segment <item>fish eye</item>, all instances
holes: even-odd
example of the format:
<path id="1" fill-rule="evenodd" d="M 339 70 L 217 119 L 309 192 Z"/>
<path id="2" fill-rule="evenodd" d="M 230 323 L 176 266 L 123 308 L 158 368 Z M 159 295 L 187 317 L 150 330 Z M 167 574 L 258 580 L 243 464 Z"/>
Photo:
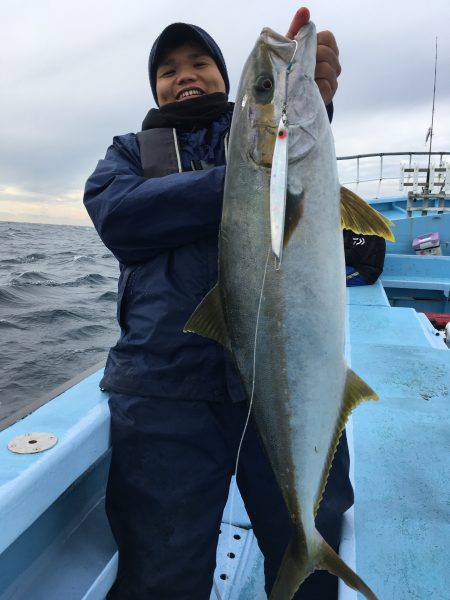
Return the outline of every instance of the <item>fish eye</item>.
<path id="1" fill-rule="evenodd" d="M 272 91 L 273 87 L 273 82 L 272 78 L 267 75 L 264 75 L 264 74 L 259 76 L 256 80 L 255 85 L 255 90 L 258 92 L 268 92 Z"/>

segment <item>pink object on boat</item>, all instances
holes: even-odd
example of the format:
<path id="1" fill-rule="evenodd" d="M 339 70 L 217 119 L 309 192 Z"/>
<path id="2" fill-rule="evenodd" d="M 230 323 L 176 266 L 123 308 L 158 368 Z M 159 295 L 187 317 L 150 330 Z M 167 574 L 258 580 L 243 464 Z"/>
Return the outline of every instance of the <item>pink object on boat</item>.
<path id="1" fill-rule="evenodd" d="M 440 237 L 438 232 L 418 236 L 414 239 L 412 244 L 413 248 L 417 254 L 422 255 L 430 254 L 437 255 L 441 255 L 442 253 L 440 246 Z"/>

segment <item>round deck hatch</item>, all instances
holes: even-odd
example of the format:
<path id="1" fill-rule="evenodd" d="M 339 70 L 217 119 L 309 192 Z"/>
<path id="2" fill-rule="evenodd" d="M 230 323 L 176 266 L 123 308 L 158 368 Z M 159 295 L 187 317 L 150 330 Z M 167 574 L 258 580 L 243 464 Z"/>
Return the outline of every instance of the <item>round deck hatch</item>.
<path id="1" fill-rule="evenodd" d="M 38 453 L 49 449 L 57 443 L 58 439 L 55 435 L 49 432 L 33 432 L 20 435 L 10 440 L 7 447 L 11 451 L 15 453 L 25 454 Z"/>

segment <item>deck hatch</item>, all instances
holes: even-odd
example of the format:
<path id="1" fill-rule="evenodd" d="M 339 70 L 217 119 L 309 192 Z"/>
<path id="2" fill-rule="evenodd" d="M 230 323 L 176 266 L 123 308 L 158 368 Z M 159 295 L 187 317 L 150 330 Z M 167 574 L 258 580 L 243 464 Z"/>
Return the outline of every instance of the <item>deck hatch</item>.
<path id="1" fill-rule="evenodd" d="M 11 452 L 23 454 L 33 454 L 45 451 L 51 448 L 56 444 L 58 440 L 57 436 L 49 432 L 30 432 L 15 437 L 11 439 L 7 446 Z"/>

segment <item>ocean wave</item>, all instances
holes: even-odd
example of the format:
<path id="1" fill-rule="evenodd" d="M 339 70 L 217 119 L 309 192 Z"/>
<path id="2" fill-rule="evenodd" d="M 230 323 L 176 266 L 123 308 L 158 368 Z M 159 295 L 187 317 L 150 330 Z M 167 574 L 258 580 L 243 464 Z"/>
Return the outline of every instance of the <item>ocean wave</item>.
<path id="1" fill-rule="evenodd" d="M 19 325 L 5 319 L 0 319 L 0 330 L 3 329 L 16 329 L 21 330 L 25 329 L 25 328 Z"/>
<path id="2" fill-rule="evenodd" d="M 32 253 L 24 257 L 23 262 L 33 262 L 47 258 L 47 255 L 43 253 Z"/>
<path id="3" fill-rule="evenodd" d="M 107 327 L 100 325 L 84 325 L 84 326 L 70 330 L 65 333 L 63 337 L 70 340 L 77 340 L 84 339 L 97 334 L 107 331 Z"/>
<path id="4" fill-rule="evenodd" d="M 95 260 L 92 256 L 86 255 L 75 255 L 72 260 L 75 262 L 82 263 L 90 263 L 95 262 Z"/>
<path id="5" fill-rule="evenodd" d="M 96 273 L 92 273 L 81 276 L 72 281 L 60 282 L 55 281 L 45 274 L 37 271 L 27 271 L 20 274 L 10 280 L 10 285 L 15 287 L 30 285 L 52 287 L 70 287 L 93 286 L 104 285 L 112 281 L 117 281 L 116 277 L 106 276 Z"/>
<path id="6" fill-rule="evenodd" d="M 85 355 L 89 353 L 97 353 L 105 355 L 105 361 L 106 359 L 106 355 L 109 349 L 109 345 L 108 347 L 104 347 L 92 346 L 93 347 L 82 348 L 74 350 L 74 354 L 77 355 Z"/>
<path id="7" fill-rule="evenodd" d="M 47 286 L 59 285 L 54 281 L 52 280 L 44 274 L 38 271 L 27 271 L 17 275 L 17 277 L 12 278 L 9 284 L 13 286 L 34 285 L 49 285 Z"/>
<path id="8" fill-rule="evenodd" d="M 109 278 L 98 273 L 91 273 L 84 276 L 79 277 L 73 281 L 60 284 L 66 287 L 76 287 L 84 285 L 99 285 L 107 283 L 109 280 Z"/>
<path id="9" fill-rule="evenodd" d="M 86 315 L 72 310 L 62 309 L 44 309 L 42 310 L 37 310 L 29 314 L 21 315 L 18 319 L 19 322 L 26 325 L 43 325 L 70 320 L 86 320 Z"/>
<path id="10" fill-rule="evenodd" d="M 0 305 L 12 305 L 13 307 L 19 303 L 25 303 L 24 299 L 17 293 L 4 287 L 0 287 Z"/>
<path id="11" fill-rule="evenodd" d="M 112 301 L 116 302 L 117 300 L 117 292 L 111 291 L 107 291 L 99 296 L 97 299 L 97 300 L 102 301 Z"/>
<path id="12" fill-rule="evenodd" d="M 46 254 L 40 253 L 32 253 L 23 257 L 19 257 L 4 259 L 0 260 L 0 264 L 21 264 L 32 263 L 47 258 Z"/>

